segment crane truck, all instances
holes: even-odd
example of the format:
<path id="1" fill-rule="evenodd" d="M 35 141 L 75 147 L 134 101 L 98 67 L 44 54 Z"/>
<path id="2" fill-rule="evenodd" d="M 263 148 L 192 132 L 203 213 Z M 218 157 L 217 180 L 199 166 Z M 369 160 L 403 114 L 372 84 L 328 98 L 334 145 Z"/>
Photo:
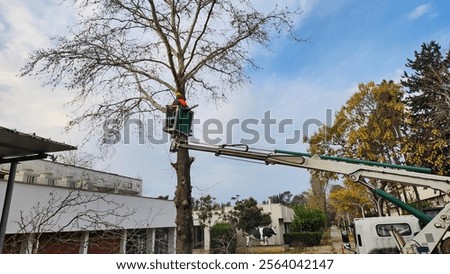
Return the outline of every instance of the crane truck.
<path id="1" fill-rule="evenodd" d="M 217 146 L 213 145 L 188 143 L 188 138 L 191 134 L 193 115 L 192 108 L 184 108 L 176 106 L 168 106 L 164 130 L 171 135 L 172 141 L 170 150 L 174 152 L 181 149 L 212 153 L 216 156 L 226 156 L 263 162 L 267 165 L 281 165 L 310 170 L 330 172 L 346 176 L 352 181 L 362 184 L 370 189 L 374 193 L 408 212 L 415 217 L 416 221 L 410 219 L 394 217 L 381 217 L 367 221 L 356 219 L 354 223 L 354 234 L 360 236 L 355 238 L 360 253 L 369 253 L 368 249 L 362 248 L 366 242 L 375 242 L 365 239 L 371 235 L 378 235 L 373 237 L 387 238 L 394 240 L 398 253 L 409 254 L 427 254 L 439 251 L 445 253 L 449 252 L 450 240 L 446 235 L 450 227 L 450 202 L 446 203 L 433 217 L 412 207 L 380 189 L 375 188 L 366 181 L 375 180 L 408 186 L 416 186 L 434 189 L 450 197 L 450 177 L 430 174 L 428 169 L 424 168 L 360 160 L 356 159 L 312 154 L 282 150 L 274 150 L 269 152 L 251 148 L 244 144 L 225 144 Z M 418 226 L 418 221 L 422 222 L 422 227 Z"/>

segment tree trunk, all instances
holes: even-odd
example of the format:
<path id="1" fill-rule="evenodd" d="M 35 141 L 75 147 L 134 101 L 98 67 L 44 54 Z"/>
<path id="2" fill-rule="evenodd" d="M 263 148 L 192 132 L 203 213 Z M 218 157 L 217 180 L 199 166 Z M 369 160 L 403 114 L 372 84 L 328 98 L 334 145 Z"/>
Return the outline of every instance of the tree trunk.
<path id="1" fill-rule="evenodd" d="M 190 168 L 194 158 L 189 157 L 189 153 L 187 149 L 180 148 L 177 153 L 177 163 L 172 164 L 177 173 L 177 187 L 175 193 L 176 219 L 177 233 L 176 254 L 191 254 L 192 252 L 194 228 L 193 222 L 191 193 L 192 191 L 190 173 Z"/>

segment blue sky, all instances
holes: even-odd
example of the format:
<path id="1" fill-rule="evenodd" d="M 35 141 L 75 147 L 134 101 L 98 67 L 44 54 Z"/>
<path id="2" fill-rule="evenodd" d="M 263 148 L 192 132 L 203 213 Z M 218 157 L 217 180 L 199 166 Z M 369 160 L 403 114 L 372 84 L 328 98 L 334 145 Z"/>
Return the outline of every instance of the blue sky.
<path id="1" fill-rule="evenodd" d="M 232 119 L 262 119 L 268 114 L 278 121 L 289 119 L 293 122 L 284 133 L 277 132 L 277 124 L 271 127 L 271 135 L 277 142 L 273 143 L 260 139 L 253 147 L 269 149 L 284 149 L 296 151 L 306 151 L 307 145 L 303 143 L 287 144 L 286 140 L 292 137 L 295 130 L 299 130 L 312 121 L 326 122 L 326 113 L 337 111 L 356 90 L 358 84 L 370 81 L 379 82 L 383 79 L 399 80 L 408 58 L 413 58 L 414 50 L 420 50 L 420 45 L 435 40 L 446 50 L 450 44 L 450 1 L 395 1 L 319 0 L 289 0 L 276 3 L 304 10 L 303 14 L 296 19 L 297 31 L 306 41 L 299 44 L 283 38 L 273 40 L 270 51 L 254 48 L 254 59 L 263 69 L 251 72 L 252 84 L 247 90 L 233 92 L 229 97 L 229 102 L 218 109 L 203 101 L 196 110 L 196 117 L 202 120 L 213 117 L 225 124 Z M 72 96 L 60 88 L 52 92 L 49 87 L 42 87 L 38 79 L 16 77 L 24 59 L 31 50 L 49 46 L 48 36 L 65 33 L 67 24 L 76 16 L 68 4 L 58 5 L 59 0 L 35 1 L 31 0 L 17 1 L 0 0 L 0 125 L 77 145 L 84 135 L 83 131 L 62 132 L 70 114 L 64 105 Z M 261 202 L 269 196 L 288 190 L 295 195 L 309 189 L 309 173 L 305 170 L 279 166 L 267 166 L 220 158 L 207 154 L 192 152 L 196 159 L 192 168 L 193 195 L 197 197 L 209 194 L 226 203 L 233 196 L 238 194 L 244 198 L 252 196 Z M 129 176 L 142 178 L 144 182 L 144 194 L 149 196 L 168 195 L 173 198 L 176 176 L 169 163 L 176 157 L 168 152 L 169 145 L 141 145 L 132 140 L 131 144 L 115 144 L 115 153 L 106 161 L 97 163 L 96 168 Z M 233 143 L 249 137 L 237 128 L 233 128 Z M 201 127 L 194 130 L 196 136 L 203 136 Z M 91 146 L 86 151 L 95 154 L 95 147 Z M 312 124 L 309 128 L 310 135 L 316 127 Z M 262 132 L 262 124 L 254 128 Z"/>

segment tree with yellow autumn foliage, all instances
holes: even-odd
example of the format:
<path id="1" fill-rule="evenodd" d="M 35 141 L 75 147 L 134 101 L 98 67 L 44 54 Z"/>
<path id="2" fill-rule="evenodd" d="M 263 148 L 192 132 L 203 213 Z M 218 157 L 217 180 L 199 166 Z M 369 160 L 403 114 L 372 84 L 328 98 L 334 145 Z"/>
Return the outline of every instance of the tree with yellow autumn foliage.
<path id="1" fill-rule="evenodd" d="M 403 124 L 406 119 L 405 105 L 402 101 L 403 93 L 400 85 L 390 81 L 383 81 L 379 84 L 372 82 L 358 85 L 358 90 L 335 115 L 335 120 L 331 127 L 323 126 L 310 138 L 309 152 L 313 154 L 323 154 L 372 161 L 401 164 L 405 161 L 402 152 L 402 143 L 405 139 L 402 132 Z M 330 202 L 338 212 L 344 212 L 355 209 L 355 204 L 370 204 L 371 208 L 376 209 L 374 199 L 367 190 L 359 184 L 350 181 L 344 178 L 343 183 L 344 188 L 329 195 Z M 321 172 L 315 172 L 318 177 L 322 179 L 333 180 L 337 179 L 337 175 Z M 379 188 L 388 190 L 389 185 L 385 182 L 375 181 L 368 182 Z"/>
<path id="2" fill-rule="evenodd" d="M 336 211 L 342 215 L 347 214 L 351 215 L 353 217 L 362 217 L 361 207 L 365 210 L 371 211 L 373 208 L 372 201 L 368 194 L 366 189 L 363 186 L 350 182 L 347 183 L 350 184 L 345 187 L 337 185 L 333 186 L 330 192 L 328 200 L 329 201 L 329 205 L 333 207 Z M 360 195 L 365 194 L 367 195 Z"/>

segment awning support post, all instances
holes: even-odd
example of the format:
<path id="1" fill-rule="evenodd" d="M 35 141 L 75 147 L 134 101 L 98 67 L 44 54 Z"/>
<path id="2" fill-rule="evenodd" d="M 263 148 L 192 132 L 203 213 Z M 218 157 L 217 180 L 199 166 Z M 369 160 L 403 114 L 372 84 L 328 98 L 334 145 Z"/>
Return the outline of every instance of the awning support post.
<path id="1" fill-rule="evenodd" d="M 10 170 L 7 184 L 6 189 L 3 208 L 1 217 L 0 226 L 0 254 L 2 254 L 3 250 L 5 237 L 8 218 L 11 203 L 16 172 L 18 163 L 14 161 L 15 162 L 11 162 L 10 166 Z"/>

